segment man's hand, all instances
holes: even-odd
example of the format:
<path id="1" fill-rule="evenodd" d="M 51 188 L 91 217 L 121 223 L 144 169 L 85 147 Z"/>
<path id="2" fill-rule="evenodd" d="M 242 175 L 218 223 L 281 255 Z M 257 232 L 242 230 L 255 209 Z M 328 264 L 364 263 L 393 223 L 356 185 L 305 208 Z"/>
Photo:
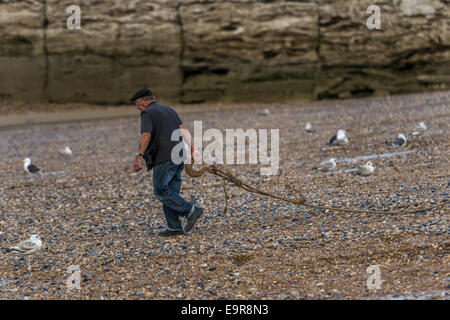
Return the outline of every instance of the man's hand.
<path id="1" fill-rule="evenodd" d="M 138 151 L 140 154 L 144 154 L 148 146 L 151 136 L 152 135 L 148 132 L 143 132 L 141 135 L 140 143 Z M 136 156 L 133 168 L 134 168 L 135 172 L 137 172 L 141 170 L 142 168 L 141 162 L 142 158 L 141 156 Z"/>
<path id="2" fill-rule="evenodd" d="M 135 171 L 136 172 L 140 171 L 142 169 L 141 160 L 142 158 L 139 156 L 138 155 L 135 159 L 135 161 L 133 167 Z"/>
<path id="3" fill-rule="evenodd" d="M 191 155 L 194 160 L 195 161 L 199 162 L 200 160 L 201 162 L 202 158 L 200 154 L 197 150 L 193 150 L 191 154 Z"/>

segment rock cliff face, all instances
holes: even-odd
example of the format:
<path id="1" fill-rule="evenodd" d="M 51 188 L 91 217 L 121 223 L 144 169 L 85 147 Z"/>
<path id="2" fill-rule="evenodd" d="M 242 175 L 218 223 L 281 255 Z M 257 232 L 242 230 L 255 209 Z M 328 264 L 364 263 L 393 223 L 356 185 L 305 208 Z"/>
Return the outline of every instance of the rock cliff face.
<path id="1" fill-rule="evenodd" d="M 240 101 L 283 101 L 403 93 L 450 88 L 450 0 L 318 0 L 312 1 L 290 0 L 80 0 L 0 0 L 0 99 L 36 100 L 61 102 L 68 101 L 80 101 L 100 103 L 124 103 L 140 87 L 148 86 L 165 102 Z M 71 13 L 66 13 L 66 8 L 75 3 L 81 10 L 81 30 L 68 30 L 66 22 Z M 368 17 L 367 8 L 374 4 L 381 8 L 381 29 L 369 30 L 366 24 Z"/>

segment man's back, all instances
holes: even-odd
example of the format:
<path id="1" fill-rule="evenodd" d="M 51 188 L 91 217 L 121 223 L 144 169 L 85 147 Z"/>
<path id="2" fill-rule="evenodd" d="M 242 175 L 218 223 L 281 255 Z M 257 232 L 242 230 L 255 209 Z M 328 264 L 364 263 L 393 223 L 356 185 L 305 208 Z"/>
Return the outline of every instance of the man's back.
<path id="1" fill-rule="evenodd" d="M 171 141 L 171 137 L 174 130 L 180 129 L 182 122 L 175 110 L 167 105 L 160 104 L 156 102 L 152 102 L 141 114 L 141 134 L 144 132 L 151 132 L 151 140 L 144 154 L 144 159 L 146 160 L 148 169 L 158 164 L 171 160 L 172 148 L 180 142 L 182 138 L 180 137 L 179 141 Z"/>

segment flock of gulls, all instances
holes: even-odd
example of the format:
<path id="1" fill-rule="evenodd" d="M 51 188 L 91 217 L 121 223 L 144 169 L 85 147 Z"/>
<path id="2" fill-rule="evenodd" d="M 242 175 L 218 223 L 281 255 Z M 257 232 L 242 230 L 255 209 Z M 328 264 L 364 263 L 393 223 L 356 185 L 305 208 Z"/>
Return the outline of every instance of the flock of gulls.
<path id="1" fill-rule="evenodd" d="M 328 142 L 328 145 L 333 146 L 343 146 L 348 144 L 349 140 L 346 133 L 344 129 L 339 129 L 336 134 L 331 137 Z M 375 170 L 374 165 L 369 161 L 363 165 L 358 166 L 354 171 L 355 174 L 363 176 L 368 176 L 372 174 Z M 318 167 L 314 167 L 314 169 L 325 172 L 334 170 L 336 167 L 336 158 L 330 158 L 320 163 Z M 389 142 L 389 147 L 394 148 L 401 148 L 407 145 L 407 139 L 404 133 L 400 133 L 390 144 Z M 427 129 L 425 122 L 420 122 L 416 128 L 410 134 L 415 137 L 422 135 Z M 305 128 L 305 132 L 312 133 L 316 131 L 310 122 L 307 122 Z"/>

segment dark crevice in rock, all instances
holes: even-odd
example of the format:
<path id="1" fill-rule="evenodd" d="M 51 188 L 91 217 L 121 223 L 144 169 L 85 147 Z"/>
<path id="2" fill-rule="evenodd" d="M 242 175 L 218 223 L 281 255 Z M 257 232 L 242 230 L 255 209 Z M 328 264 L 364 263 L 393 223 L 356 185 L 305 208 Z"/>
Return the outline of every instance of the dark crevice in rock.
<path id="1" fill-rule="evenodd" d="M 19 46 L 24 45 L 29 48 L 31 48 L 33 44 L 33 42 L 29 39 L 25 37 L 19 35 L 12 39 L 11 39 L 10 43 L 13 45 L 15 45 Z"/>
<path id="2" fill-rule="evenodd" d="M 320 18 L 321 18 L 319 15 L 319 28 L 322 27 L 330 27 L 339 23 L 339 22 L 346 21 L 342 18 L 338 17 L 333 17 L 328 20 L 329 21 L 320 22 Z"/>
<path id="3" fill-rule="evenodd" d="M 317 24 L 317 33 L 316 48 L 315 48 L 318 64 L 317 70 L 316 74 L 314 87 L 315 87 L 314 99 L 320 99 L 317 92 L 317 84 L 321 81 L 320 78 L 322 73 L 323 59 L 321 55 L 321 45 L 322 41 L 321 36 L 321 12 L 319 8 L 318 7 Z"/>
<path id="4" fill-rule="evenodd" d="M 263 54 L 265 59 L 269 59 L 274 58 L 279 55 L 279 52 L 278 51 L 268 50 L 269 51 L 264 51 Z"/>
<path id="5" fill-rule="evenodd" d="M 229 71 L 227 68 L 214 68 L 216 69 L 212 69 L 211 72 L 212 74 L 221 75 L 227 75 Z"/>
<path id="6" fill-rule="evenodd" d="M 234 31 L 238 29 L 238 26 L 237 25 L 229 24 L 230 25 L 226 25 L 221 28 L 224 31 Z"/>
<path id="7" fill-rule="evenodd" d="M 44 72 L 43 91 L 44 99 L 47 100 L 47 92 L 49 73 L 49 60 L 47 42 L 47 31 L 49 20 L 48 22 L 47 11 L 47 0 L 43 0 L 42 17 L 43 39 L 43 43 L 44 65 Z"/>
<path id="8" fill-rule="evenodd" d="M 405 62 L 407 63 L 403 63 L 396 66 L 394 66 L 395 70 L 400 71 L 411 71 L 420 67 L 420 63 L 418 62 L 413 63 L 409 62 Z M 422 65 L 424 65 L 423 62 Z"/>
<path id="9" fill-rule="evenodd" d="M 372 96 L 376 90 L 371 87 L 363 84 L 364 85 L 356 85 L 354 89 L 352 90 L 350 90 L 351 97 L 359 97 Z"/>
<path id="10" fill-rule="evenodd" d="M 200 75 L 208 75 L 225 76 L 229 73 L 229 69 L 225 68 L 220 68 L 220 67 L 212 69 L 211 69 L 206 66 L 192 67 L 184 66 L 183 68 L 182 66 L 183 78 L 182 83 L 185 84 L 189 78 L 194 77 Z M 183 86 L 182 89 L 183 91 Z"/>
<path id="11" fill-rule="evenodd" d="M 337 94 L 332 94 L 326 91 L 324 92 L 319 92 L 316 97 L 317 100 L 338 99 L 339 99 L 339 95 Z"/>
<path id="12" fill-rule="evenodd" d="M 206 66 L 195 68 L 187 67 L 183 67 L 182 65 L 181 71 L 182 69 L 183 77 L 182 84 L 184 84 L 188 78 L 192 77 L 196 75 L 203 74 L 207 69 L 207 67 Z"/>
<path id="13" fill-rule="evenodd" d="M 180 10 L 181 6 L 181 1 L 178 1 L 177 6 L 177 19 L 180 30 L 180 44 L 181 48 L 180 49 L 179 62 L 181 74 L 180 93 L 179 101 L 181 102 L 183 99 L 183 92 L 184 94 L 183 88 L 186 81 L 187 75 L 185 70 L 183 70 L 182 64 L 183 62 L 186 44 L 184 32 L 183 23 Z"/>

